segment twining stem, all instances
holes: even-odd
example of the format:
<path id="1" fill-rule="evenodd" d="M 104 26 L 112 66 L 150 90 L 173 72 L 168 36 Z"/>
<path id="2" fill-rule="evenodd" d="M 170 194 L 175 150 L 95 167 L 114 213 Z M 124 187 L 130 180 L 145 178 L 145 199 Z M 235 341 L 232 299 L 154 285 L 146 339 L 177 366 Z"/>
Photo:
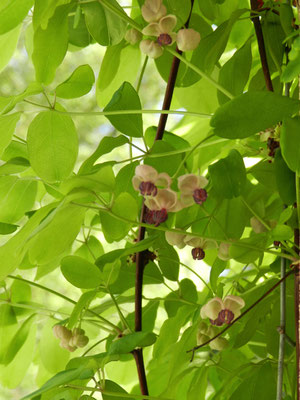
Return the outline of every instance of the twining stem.
<path id="1" fill-rule="evenodd" d="M 271 293 L 289 276 L 296 273 L 296 270 L 291 270 L 282 278 L 266 292 L 247 309 L 239 316 L 235 319 L 216 335 L 202 344 L 194 347 L 193 349 L 186 351 L 188 352 L 192 352 L 194 357 L 194 355 L 195 351 L 203 347 L 220 336 L 233 326 L 234 324 L 242 318 L 248 313 L 255 307 L 265 298 Z"/>
<path id="2" fill-rule="evenodd" d="M 17 276 L 11 275 L 6 276 L 8 277 L 15 280 L 19 280 L 29 284 L 29 285 L 33 286 L 38 287 L 38 288 L 53 294 L 57 296 L 62 298 L 70 303 L 75 304 L 73 305 L 77 304 L 77 302 L 66 296 L 54 290 L 26 279 Z M 106 324 L 113 328 L 113 329 L 119 333 L 121 333 L 122 332 L 119 327 L 115 325 L 108 320 L 91 310 L 87 310 L 88 313 L 93 315 L 104 322 Z"/>
<path id="3" fill-rule="evenodd" d="M 286 319 L 286 284 L 285 280 L 286 272 L 286 259 L 281 258 L 281 277 L 282 281 L 280 285 L 280 318 L 279 345 L 278 362 L 277 385 L 277 396 L 276 400 L 282 400 L 283 382 L 284 360 L 285 343 L 286 337 L 285 333 Z"/>
<path id="4" fill-rule="evenodd" d="M 267 90 L 272 91 L 273 91 L 273 87 L 268 64 L 267 59 L 265 46 L 263 34 L 259 16 L 258 17 L 257 13 L 252 12 L 251 15 L 251 19 L 254 25 L 256 35 L 257 39 L 260 57 Z M 251 10 L 253 11 L 257 11 L 258 9 L 258 1 L 256 0 L 251 0 Z"/>

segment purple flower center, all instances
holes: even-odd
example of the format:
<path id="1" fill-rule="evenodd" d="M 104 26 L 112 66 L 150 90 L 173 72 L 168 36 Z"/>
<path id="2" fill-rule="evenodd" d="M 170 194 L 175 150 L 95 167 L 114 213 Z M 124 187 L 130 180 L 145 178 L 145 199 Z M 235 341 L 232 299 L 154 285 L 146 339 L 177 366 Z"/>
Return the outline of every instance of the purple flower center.
<path id="1" fill-rule="evenodd" d="M 160 209 L 162 210 L 152 210 L 146 209 L 146 212 L 144 216 L 144 221 L 149 224 L 155 224 L 153 225 L 158 226 L 162 223 L 166 221 L 168 217 L 167 210 L 164 208 Z"/>
<path id="2" fill-rule="evenodd" d="M 194 190 L 193 195 L 194 200 L 197 204 L 202 205 L 202 203 L 206 201 L 207 197 L 207 191 L 205 189 L 201 188 Z"/>
<path id="3" fill-rule="evenodd" d="M 191 252 L 194 260 L 200 260 L 204 259 L 205 255 L 205 253 L 203 249 L 198 247 L 199 248 L 193 248 Z"/>
<path id="4" fill-rule="evenodd" d="M 157 43 L 161 45 L 170 45 L 172 43 L 172 39 L 170 35 L 166 33 L 162 33 L 162 35 L 161 33 L 157 40 Z"/>
<path id="5" fill-rule="evenodd" d="M 148 181 L 146 182 L 141 182 L 139 186 L 140 192 L 143 196 L 156 196 L 157 192 L 157 188 L 152 182 Z"/>
<path id="6" fill-rule="evenodd" d="M 219 312 L 217 319 L 209 321 L 214 325 L 218 326 L 222 326 L 224 323 L 229 324 L 233 321 L 234 317 L 234 313 L 230 310 L 226 309 L 224 309 Z"/>

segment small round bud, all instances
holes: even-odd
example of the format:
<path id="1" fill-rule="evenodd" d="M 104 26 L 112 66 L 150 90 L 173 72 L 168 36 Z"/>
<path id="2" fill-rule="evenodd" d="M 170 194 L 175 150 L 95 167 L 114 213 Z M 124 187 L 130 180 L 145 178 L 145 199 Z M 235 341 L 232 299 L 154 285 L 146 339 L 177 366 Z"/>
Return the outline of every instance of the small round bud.
<path id="1" fill-rule="evenodd" d="M 59 339 L 69 340 L 70 339 L 72 335 L 71 331 L 64 326 L 60 325 L 55 325 L 53 328 L 53 332 L 55 337 Z"/>
<path id="2" fill-rule="evenodd" d="M 73 352 L 78 348 L 75 346 L 70 345 L 69 341 L 63 340 L 61 340 L 60 345 L 61 347 L 66 349 L 67 350 L 71 352 Z"/>
<path id="3" fill-rule="evenodd" d="M 125 40 L 131 44 L 132 45 L 134 45 L 142 40 L 142 34 L 140 32 L 133 28 L 132 28 L 128 30 L 127 31 L 125 35 Z"/>
<path id="4" fill-rule="evenodd" d="M 89 338 L 88 337 L 84 335 L 81 335 L 77 337 L 76 346 L 81 348 L 86 346 L 88 344 L 89 340 Z"/>
<path id="5" fill-rule="evenodd" d="M 179 50 L 184 51 L 190 51 L 196 49 L 196 48 L 199 44 L 200 40 L 200 34 L 196 31 L 195 30 L 190 28 L 191 29 L 182 29 L 178 31 L 177 36 L 177 45 Z"/>

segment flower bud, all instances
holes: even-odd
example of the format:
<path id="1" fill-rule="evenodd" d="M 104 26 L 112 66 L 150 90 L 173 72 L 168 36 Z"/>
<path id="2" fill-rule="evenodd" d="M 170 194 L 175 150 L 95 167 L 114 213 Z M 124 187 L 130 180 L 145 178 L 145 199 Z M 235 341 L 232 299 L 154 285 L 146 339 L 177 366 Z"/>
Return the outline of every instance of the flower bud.
<path id="1" fill-rule="evenodd" d="M 210 342 L 209 345 L 212 350 L 216 350 L 221 351 L 228 347 L 228 341 L 224 338 L 218 337 Z"/>
<path id="2" fill-rule="evenodd" d="M 140 32 L 133 28 L 132 28 L 128 30 L 127 31 L 125 35 L 125 40 L 131 44 L 131 45 L 135 45 L 136 43 L 140 42 L 142 38 L 142 34 Z"/>
<path id="3" fill-rule="evenodd" d="M 162 0 L 146 0 L 144 4 L 141 9 L 142 15 L 146 22 L 154 22 L 159 20 L 166 15 L 167 11 L 166 7 L 162 4 Z"/>
<path id="4" fill-rule="evenodd" d="M 68 341 L 64 340 L 61 340 L 60 345 L 61 347 L 66 349 L 67 350 L 71 352 L 73 352 L 78 348 L 75 346 L 71 346 Z"/>
<path id="5" fill-rule="evenodd" d="M 157 43 L 149 39 L 145 39 L 140 42 L 140 48 L 141 52 L 149 56 L 149 57 L 154 59 L 160 57 L 163 53 L 163 48 Z"/>
<path id="6" fill-rule="evenodd" d="M 210 340 L 210 337 L 206 335 L 202 334 L 199 332 L 198 331 L 197 338 L 197 345 L 199 345 L 199 346 L 203 344 L 209 340 Z"/>
<path id="7" fill-rule="evenodd" d="M 177 45 L 179 50 L 184 51 L 188 51 L 196 49 L 196 48 L 199 44 L 200 40 L 200 34 L 196 31 L 195 30 L 190 28 L 191 29 L 182 29 L 178 31 L 177 36 Z"/>
<path id="8" fill-rule="evenodd" d="M 89 338 L 87 336 L 83 335 L 76 335 L 72 337 L 69 343 L 71 345 L 69 346 L 80 347 L 84 347 L 88 344 L 89 340 Z"/>
<path id="9" fill-rule="evenodd" d="M 60 325 L 55 325 L 53 328 L 53 333 L 55 337 L 59 339 L 68 340 L 71 338 L 72 334 L 72 332 L 64 326 Z"/>

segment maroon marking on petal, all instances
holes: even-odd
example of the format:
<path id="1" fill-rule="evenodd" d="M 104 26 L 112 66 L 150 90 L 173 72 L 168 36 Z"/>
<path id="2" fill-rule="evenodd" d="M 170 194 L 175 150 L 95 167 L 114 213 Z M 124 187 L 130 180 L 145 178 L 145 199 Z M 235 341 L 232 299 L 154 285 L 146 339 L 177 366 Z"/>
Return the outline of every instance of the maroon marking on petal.
<path id="1" fill-rule="evenodd" d="M 223 324 L 223 323 L 219 318 L 218 316 L 218 318 L 214 320 L 210 319 L 211 324 L 217 326 L 222 326 Z"/>
<path id="2" fill-rule="evenodd" d="M 201 188 L 194 190 L 193 195 L 194 200 L 197 204 L 202 205 L 202 203 L 206 201 L 207 197 L 207 191 L 205 189 Z"/>
<path id="3" fill-rule="evenodd" d="M 162 33 L 162 35 L 161 33 L 157 40 L 157 43 L 161 45 L 170 45 L 172 43 L 172 39 L 170 35 L 166 33 Z"/>
<path id="4" fill-rule="evenodd" d="M 198 247 L 199 248 L 193 248 L 191 252 L 192 255 L 194 260 L 200 260 L 204 259 L 205 255 L 205 254 L 204 250 Z"/>
<path id="5" fill-rule="evenodd" d="M 234 317 L 234 313 L 230 310 L 226 309 L 224 309 L 220 311 L 218 315 L 218 319 L 224 323 L 229 324 L 233 321 Z"/>
<path id="6" fill-rule="evenodd" d="M 157 188 L 153 183 L 148 181 L 149 182 L 141 182 L 139 186 L 140 192 L 143 196 L 156 196 L 157 192 Z"/>
<path id="7" fill-rule="evenodd" d="M 160 210 L 153 211 L 153 223 L 156 225 L 154 226 L 158 226 L 162 223 L 166 221 L 168 217 L 167 210 L 164 208 Z"/>

